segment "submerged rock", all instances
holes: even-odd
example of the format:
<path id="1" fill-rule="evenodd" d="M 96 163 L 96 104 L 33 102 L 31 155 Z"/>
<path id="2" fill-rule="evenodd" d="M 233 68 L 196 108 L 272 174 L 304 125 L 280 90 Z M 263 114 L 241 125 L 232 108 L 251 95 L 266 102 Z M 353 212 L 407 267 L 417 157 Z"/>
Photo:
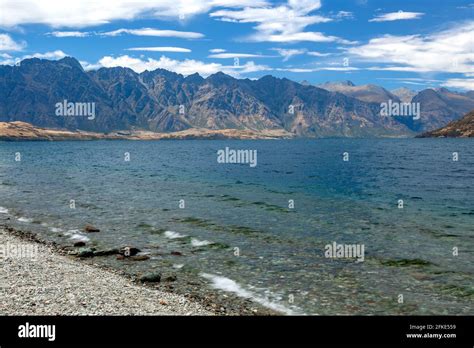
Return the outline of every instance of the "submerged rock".
<path id="1" fill-rule="evenodd" d="M 397 259 L 395 260 L 390 259 L 386 260 L 382 260 L 381 263 L 382 265 L 387 266 L 405 267 L 412 266 L 427 266 L 432 265 L 432 263 L 428 261 L 420 259 Z"/>
<path id="2" fill-rule="evenodd" d="M 177 276 L 173 274 L 174 275 L 171 275 L 165 278 L 164 281 L 167 282 L 173 282 L 177 280 Z"/>
<path id="3" fill-rule="evenodd" d="M 150 259 L 151 258 L 147 255 L 138 255 L 134 256 L 131 256 L 130 259 L 134 261 L 142 261 Z"/>
<path id="4" fill-rule="evenodd" d="M 144 261 L 149 259 L 151 258 L 147 255 L 141 255 L 127 256 L 129 257 L 119 254 L 116 259 L 118 260 L 122 260 L 139 261 Z"/>
<path id="5" fill-rule="evenodd" d="M 97 228 L 91 225 L 87 224 L 84 228 L 84 231 L 88 233 L 99 232 L 100 232 L 100 229 Z"/>
<path id="6" fill-rule="evenodd" d="M 139 278 L 139 281 L 142 282 L 149 282 L 156 283 L 161 281 L 161 273 L 149 273 L 151 274 L 147 274 Z"/>
<path id="7" fill-rule="evenodd" d="M 126 257 L 133 256 L 137 255 L 141 250 L 137 248 L 129 246 L 122 247 L 119 251 L 120 254 Z"/>
<path id="8" fill-rule="evenodd" d="M 72 245 L 75 247 L 83 247 L 87 244 L 83 241 L 79 241 L 77 242 L 76 242 Z"/>
<path id="9" fill-rule="evenodd" d="M 93 256 L 106 256 L 115 255 L 119 254 L 119 250 L 115 248 L 114 249 L 110 249 L 95 251 Z"/>
<path id="10" fill-rule="evenodd" d="M 79 250 L 77 254 L 78 257 L 86 258 L 89 257 L 93 257 L 95 249 L 91 248 L 83 248 Z"/>

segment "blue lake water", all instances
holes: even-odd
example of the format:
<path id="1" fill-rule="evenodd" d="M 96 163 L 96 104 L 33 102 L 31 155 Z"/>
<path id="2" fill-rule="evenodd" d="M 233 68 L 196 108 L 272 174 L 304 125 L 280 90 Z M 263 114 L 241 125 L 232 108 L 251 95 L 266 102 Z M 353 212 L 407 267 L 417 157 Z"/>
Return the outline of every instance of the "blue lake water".
<path id="1" fill-rule="evenodd" d="M 43 142 L 0 142 L 0 219 L 16 227 L 33 231 L 64 244 L 71 244 L 71 239 L 86 238 L 98 248 L 134 245 L 151 254 L 152 260 L 133 264 L 138 271 L 168 267 L 179 275 L 186 273 L 205 280 L 208 286 L 235 293 L 286 313 L 331 314 L 473 314 L 474 284 L 474 139 L 308 139 L 308 140 L 242 141 L 235 140 Z M 217 163 L 217 150 L 226 148 L 257 150 L 257 166 Z M 333 259 L 325 257 L 325 245 L 333 243 L 364 245 L 365 256 L 363 263 L 351 259 Z M 85 234 L 82 230 L 87 223 L 97 226 L 102 232 Z M 185 256 L 171 256 L 170 251 L 181 251 Z M 343 161 L 343 152 L 349 153 L 349 161 Z M 453 152 L 458 152 L 459 160 L 453 162 Z M 15 161 L 15 153 L 20 153 L 22 161 Z M 75 200 L 76 208 L 70 209 L 70 200 Z M 125 161 L 125 153 L 130 153 L 130 161 Z M 294 208 L 289 208 L 289 200 L 294 201 Z M 403 200 L 403 208 L 399 208 L 398 200 Z M 184 200 L 184 208 L 179 207 L 180 200 Z M 403 304 L 397 301 L 403 294 Z"/>

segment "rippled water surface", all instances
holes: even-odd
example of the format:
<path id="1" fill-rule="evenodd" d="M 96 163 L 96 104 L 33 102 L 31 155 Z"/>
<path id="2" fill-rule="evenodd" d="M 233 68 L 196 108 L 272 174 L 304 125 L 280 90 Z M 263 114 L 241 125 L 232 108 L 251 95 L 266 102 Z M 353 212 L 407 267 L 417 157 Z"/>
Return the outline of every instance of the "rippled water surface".
<path id="1" fill-rule="evenodd" d="M 152 260 L 133 264 L 142 271 L 164 267 L 205 279 L 208 285 L 249 297 L 265 305 L 290 313 L 323 314 L 473 314 L 474 228 L 474 144 L 472 139 L 325 139 L 321 140 L 237 141 L 156 141 L 144 142 L 122 141 L 62 142 L 0 142 L 0 218 L 17 227 L 35 232 L 65 244 L 83 238 L 99 248 L 135 245 L 151 254 Z M 258 164 L 254 169 L 247 165 L 218 164 L 216 152 L 227 146 L 234 149 L 257 149 Z M 363 263 L 351 259 L 329 259 L 324 256 L 325 246 L 333 242 L 364 245 L 365 257 Z M 85 234 L 82 230 L 87 223 L 97 226 L 102 232 Z M 453 152 L 459 153 L 459 161 L 452 161 Z M 405 297 L 402 305 L 396 300 L 401 293 Z M 180 251 L 184 256 L 172 256 L 170 251 Z M 349 152 L 349 161 L 343 161 L 343 152 Z M 70 209 L 70 199 L 75 201 L 76 209 Z M 15 153 L 21 153 L 21 161 L 15 161 Z M 294 209 L 288 208 L 289 200 L 294 200 Z M 130 161 L 123 160 L 126 152 L 130 153 Z M 184 200 L 184 210 L 179 207 L 179 200 Z M 403 209 L 398 208 L 398 200 L 403 200 Z M 453 248 L 459 249 L 459 255 L 453 255 Z"/>

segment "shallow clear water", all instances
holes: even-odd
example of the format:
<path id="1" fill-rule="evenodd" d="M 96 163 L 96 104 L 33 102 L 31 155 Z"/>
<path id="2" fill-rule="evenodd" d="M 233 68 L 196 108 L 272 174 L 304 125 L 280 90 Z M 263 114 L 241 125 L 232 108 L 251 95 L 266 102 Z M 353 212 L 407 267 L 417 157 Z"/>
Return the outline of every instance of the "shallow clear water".
<path id="1" fill-rule="evenodd" d="M 176 273 L 185 272 L 206 279 L 209 285 L 253 297 L 267 305 L 293 313 L 320 314 L 473 314 L 474 178 L 474 144 L 472 139 L 324 139 L 319 140 L 237 141 L 149 141 L 33 142 L 0 142 L 0 207 L 8 209 L 8 214 L 0 213 L 0 220 L 10 217 L 9 224 L 34 231 L 65 244 L 71 244 L 71 236 L 86 236 L 98 247 L 134 245 L 152 254 L 151 261 L 135 263 L 133 267 L 147 269 L 175 266 Z M 258 166 L 217 163 L 216 151 L 227 146 L 233 149 L 257 149 Z M 333 242 L 365 245 L 365 262 L 357 262 L 353 259 L 330 259 L 325 257 L 325 245 Z M 81 231 L 86 223 L 99 227 L 101 232 L 86 235 Z M 452 152 L 459 152 L 459 161 L 452 161 Z M 185 237 L 175 238 L 165 231 L 176 232 Z M 171 256 L 170 251 L 181 251 L 185 256 Z M 349 161 L 343 161 L 342 152 L 349 152 Z M 295 209 L 288 209 L 288 200 L 294 200 Z M 400 293 L 404 296 L 404 304 L 396 302 Z M 21 153 L 21 162 L 14 161 L 16 152 Z M 130 162 L 124 161 L 124 152 L 130 153 Z M 398 199 L 405 201 L 403 209 L 398 208 Z M 453 256 L 453 247 L 459 248 L 459 256 Z M 75 200 L 76 209 L 70 209 L 70 200 Z M 179 200 L 185 200 L 185 209 L 179 207 Z"/>

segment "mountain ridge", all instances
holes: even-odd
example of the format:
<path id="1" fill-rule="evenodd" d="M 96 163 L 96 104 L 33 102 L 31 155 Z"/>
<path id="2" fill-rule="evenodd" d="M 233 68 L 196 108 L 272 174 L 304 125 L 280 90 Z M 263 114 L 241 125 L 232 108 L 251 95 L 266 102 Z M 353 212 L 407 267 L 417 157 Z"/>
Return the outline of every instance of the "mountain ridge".
<path id="1" fill-rule="evenodd" d="M 109 132 L 119 130 L 140 130 L 156 132 L 173 132 L 196 128 L 202 128 L 211 130 L 228 129 L 257 131 L 270 130 L 283 130 L 299 136 L 318 137 L 345 136 L 349 137 L 394 136 L 412 136 L 415 128 L 392 117 L 380 117 L 380 105 L 315 86 L 300 84 L 291 80 L 267 75 L 257 80 L 240 79 L 218 72 L 205 78 L 196 73 L 186 76 L 162 69 L 137 73 L 126 67 L 103 68 L 86 72 L 74 57 L 66 57 L 57 61 L 34 58 L 23 60 L 18 66 L 0 66 L 0 122 L 24 121 L 38 127 L 99 132 Z M 54 114 L 54 105 L 61 100 L 96 103 L 98 116 L 93 120 L 79 117 L 59 117 Z M 385 89 L 374 85 L 375 90 Z"/>

